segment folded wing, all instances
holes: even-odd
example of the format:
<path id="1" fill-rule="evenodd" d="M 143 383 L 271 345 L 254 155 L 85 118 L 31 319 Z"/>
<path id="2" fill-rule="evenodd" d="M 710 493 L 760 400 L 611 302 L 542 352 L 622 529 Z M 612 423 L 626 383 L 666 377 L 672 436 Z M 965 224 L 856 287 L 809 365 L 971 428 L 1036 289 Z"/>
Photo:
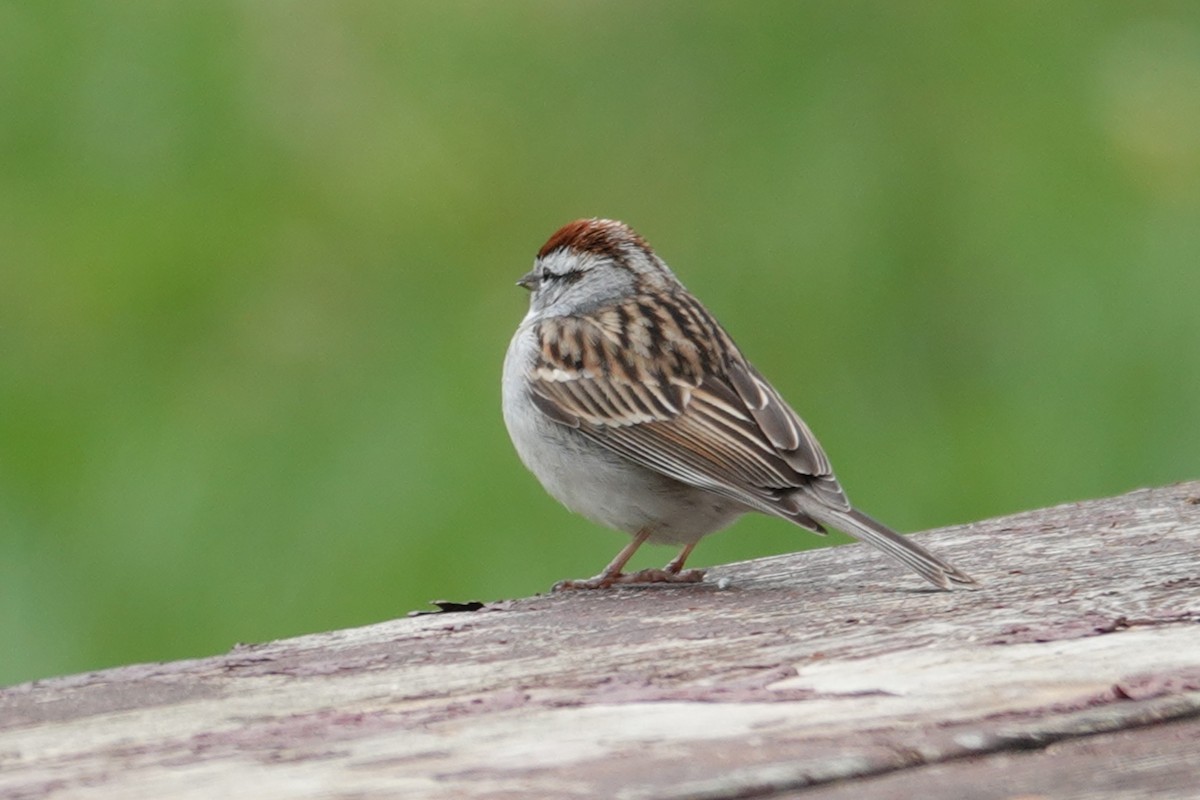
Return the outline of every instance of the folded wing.
<path id="1" fill-rule="evenodd" d="M 540 356 L 531 373 L 531 393 L 538 408 L 556 422 L 576 428 L 593 440 L 639 464 L 680 481 L 738 500 L 753 509 L 784 517 L 812 530 L 823 531 L 821 525 L 804 511 L 797 489 L 838 510 L 850 508 L 825 454 L 809 428 L 744 357 L 712 317 L 690 296 L 679 292 L 669 300 L 636 298 L 596 314 L 546 319 L 539 324 Z M 700 343 L 716 343 L 706 351 Z"/>

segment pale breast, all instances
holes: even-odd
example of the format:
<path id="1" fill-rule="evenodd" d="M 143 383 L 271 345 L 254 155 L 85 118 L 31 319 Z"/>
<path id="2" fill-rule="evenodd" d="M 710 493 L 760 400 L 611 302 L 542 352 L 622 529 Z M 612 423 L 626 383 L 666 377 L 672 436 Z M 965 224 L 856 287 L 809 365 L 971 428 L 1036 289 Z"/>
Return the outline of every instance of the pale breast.
<path id="1" fill-rule="evenodd" d="M 537 344 L 530 328 L 522 324 L 510 344 L 505 361 L 502 392 L 505 423 L 520 459 L 551 495 L 569 509 L 601 525 L 631 533 L 651 527 L 651 541 L 679 544 L 691 543 L 712 532 L 727 526 L 747 510 L 741 503 L 680 482 L 633 463 L 594 442 L 573 429 L 550 420 L 530 401 L 525 377 L 536 356 Z"/>

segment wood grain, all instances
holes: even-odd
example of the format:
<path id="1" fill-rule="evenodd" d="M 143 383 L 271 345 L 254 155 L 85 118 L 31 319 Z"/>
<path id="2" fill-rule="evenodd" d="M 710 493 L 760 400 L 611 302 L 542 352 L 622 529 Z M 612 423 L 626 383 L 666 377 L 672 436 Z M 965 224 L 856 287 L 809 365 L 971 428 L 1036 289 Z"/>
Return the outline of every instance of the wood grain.
<path id="1" fill-rule="evenodd" d="M 1073 797 L 1194 796 L 1200 784 L 1200 561 L 1200 481 L 919 534 L 921 540 L 986 584 L 979 592 L 927 592 L 915 578 L 863 546 L 854 545 L 715 567 L 704 583 L 541 596 L 264 644 L 241 646 L 213 659 L 133 666 L 0 689 L 0 797 L 7 798 L 402 798 Z"/>

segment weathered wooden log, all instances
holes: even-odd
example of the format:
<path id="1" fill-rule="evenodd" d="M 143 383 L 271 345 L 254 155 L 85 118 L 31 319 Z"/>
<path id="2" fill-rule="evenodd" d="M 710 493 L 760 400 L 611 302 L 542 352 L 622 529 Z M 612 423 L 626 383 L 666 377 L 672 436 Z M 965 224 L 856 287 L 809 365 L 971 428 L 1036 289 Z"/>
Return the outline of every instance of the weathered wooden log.
<path id="1" fill-rule="evenodd" d="M 981 592 L 937 592 L 866 547 L 854 545 L 715 567 L 704 583 L 547 595 L 235 649 L 225 656 L 173 663 L 138 665 L 0 689 L 0 797 L 9 798 L 619 798 L 850 797 L 994 798 L 1042 794 L 1073 797 L 1196 796 L 1200 780 L 1200 481 L 1068 505 L 922 534 L 920 539 L 982 581 Z"/>

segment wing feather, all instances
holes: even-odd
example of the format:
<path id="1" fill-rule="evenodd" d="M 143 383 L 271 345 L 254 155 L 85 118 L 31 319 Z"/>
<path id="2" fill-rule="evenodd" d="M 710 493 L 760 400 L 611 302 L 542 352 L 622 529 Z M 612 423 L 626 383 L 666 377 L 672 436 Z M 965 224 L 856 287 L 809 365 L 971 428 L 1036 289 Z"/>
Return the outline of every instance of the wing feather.
<path id="1" fill-rule="evenodd" d="M 576 427 L 588 437 L 638 463 L 675 479 L 730 497 L 763 512 L 787 516 L 810 528 L 821 529 L 794 500 L 794 489 L 807 486 L 832 506 L 849 508 L 821 447 L 809 429 L 768 382 L 744 358 L 728 336 L 694 298 L 676 295 L 669 304 L 660 298 L 633 298 L 615 312 L 543 319 L 537 326 L 541 355 L 531 372 L 531 390 L 537 407 L 558 423 Z M 624 336 L 619 324 L 637 321 L 638 331 Z M 628 342 L 637 339 L 637 357 L 631 360 Z M 701 350 L 701 343 L 717 343 L 712 351 Z"/>

